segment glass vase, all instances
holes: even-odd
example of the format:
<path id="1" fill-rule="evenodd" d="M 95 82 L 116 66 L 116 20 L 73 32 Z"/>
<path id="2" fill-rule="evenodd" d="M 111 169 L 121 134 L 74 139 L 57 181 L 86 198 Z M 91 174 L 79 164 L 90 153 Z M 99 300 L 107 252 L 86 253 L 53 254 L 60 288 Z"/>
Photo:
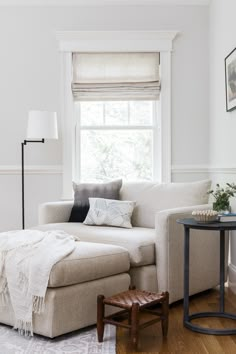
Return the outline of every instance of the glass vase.
<path id="1" fill-rule="evenodd" d="M 227 214 L 231 212 L 231 207 L 229 202 L 224 204 L 215 202 L 213 204 L 213 210 L 215 210 L 220 214 Z"/>

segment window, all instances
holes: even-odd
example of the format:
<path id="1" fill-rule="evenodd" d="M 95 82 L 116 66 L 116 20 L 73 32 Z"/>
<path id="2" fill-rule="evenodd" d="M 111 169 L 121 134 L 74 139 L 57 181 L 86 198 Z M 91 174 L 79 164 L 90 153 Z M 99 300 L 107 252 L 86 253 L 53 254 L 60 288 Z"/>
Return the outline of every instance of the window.
<path id="1" fill-rule="evenodd" d="M 70 199 L 72 195 L 71 181 L 77 179 L 75 165 L 78 161 L 78 156 L 74 157 L 75 151 L 75 109 L 75 96 L 73 91 L 71 90 L 74 70 L 73 57 L 73 53 L 103 53 L 107 52 L 114 53 L 122 52 L 126 50 L 133 53 L 142 52 L 159 52 L 161 65 L 160 67 L 161 89 L 161 105 L 158 104 L 158 129 L 157 139 L 154 139 L 156 145 L 160 145 L 155 149 L 155 162 L 154 167 L 156 170 L 154 174 L 154 178 L 162 182 L 171 182 L 171 76 L 171 67 L 173 43 L 174 39 L 177 35 L 176 31 L 97 31 L 93 32 L 89 31 L 60 31 L 56 33 L 58 41 L 60 56 L 60 82 L 61 100 L 62 134 L 63 142 L 62 146 L 63 152 L 62 177 L 62 199 Z"/>
<path id="2" fill-rule="evenodd" d="M 75 102 L 76 112 L 76 178 L 82 181 L 103 181 L 108 179 L 121 177 L 125 180 L 152 180 L 154 176 L 155 166 L 154 154 L 155 146 L 155 139 L 157 127 L 157 101 L 92 101 L 82 102 Z"/>
<path id="3" fill-rule="evenodd" d="M 107 179 L 123 177 L 124 180 L 152 180 L 154 175 L 154 153 L 156 121 L 156 103 L 159 99 L 160 91 L 159 68 L 159 53 L 148 52 L 132 53 L 76 53 L 72 55 L 73 69 L 72 91 L 76 109 L 76 149 L 75 153 L 77 166 L 76 171 L 76 177 L 81 181 L 102 181 Z"/>

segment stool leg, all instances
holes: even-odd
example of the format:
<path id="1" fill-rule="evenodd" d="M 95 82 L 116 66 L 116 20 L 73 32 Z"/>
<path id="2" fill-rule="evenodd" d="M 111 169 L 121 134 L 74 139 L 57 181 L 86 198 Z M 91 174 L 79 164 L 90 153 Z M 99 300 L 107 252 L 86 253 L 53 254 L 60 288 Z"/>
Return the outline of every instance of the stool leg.
<path id="1" fill-rule="evenodd" d="M 139 305 L 138 303 L 134 303 L 132 304 L 131 313 L 131 340 L 135 350 L 137 349 L 138 343 L 139 319 Z"/>
<path id="2" fill-rule="evenodd" d="M 104 316 L 104 305 L 103 301 L 105 297 L 102 295 L 98 295 L 97 298 L 97 332 L 98 340 L 99 342 L 103 342 L 104 328 L 104 320 L 103 322 Z"/>
<path id="3" fill-rule="evenodd" d="M 132 317 L 131 319 L 132 315 L 131 317 L 131 312 L 129 309 L 128 314 L 128 325 L 130 326 L 129 330 L 129 334 L 131 335 L 131 331 Z"/>
<path id="4" fill-rule="evenodd" d="M 169 294 L 170 293 L 166 292 L 162 294 L 165 295 L 165 299 L 162 303 L 162 314 L 163 318 L 161 322 L 162 322 L 162 332 L 164 337 L 168 336 L 167 335 L 168 330 L 168 326 L 169 308 Z"/>

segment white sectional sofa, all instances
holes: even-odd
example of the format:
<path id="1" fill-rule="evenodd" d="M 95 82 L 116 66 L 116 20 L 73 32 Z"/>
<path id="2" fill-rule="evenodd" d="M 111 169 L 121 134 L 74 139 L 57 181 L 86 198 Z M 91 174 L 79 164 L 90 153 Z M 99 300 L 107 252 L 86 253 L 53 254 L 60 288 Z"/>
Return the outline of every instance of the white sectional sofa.
<path id="1" fill-rule="evenodd" d="M 124 183 L 120 192 L 120 199 L 136 201 L 136 205 L 132 218 L 133 229 L 104 226 L 89 226 L 82 223 L 68 223 L 74 201 L 62 201 L 47 203 L 40 206 L 39 215 L 39 225 L 37 229 L 45 230 L 52 229 L 59 229 L 78 236 L 81 240 L 72 254 L 54 266 L 49 281 L 46 299 L 46 306 L 47 310 L 44 314 L 35 316 L 34 332 L 52 337 L 96 323 L 96 296 L 100 293 L 107 296 L 127 289 L 130 283 L 138 288 L 153 291 L 170 291 L 170 304 L 183 298 L 183 226 L 176 223 L 176 219 L 191 216 L 192 210 L 209 208 L 207 191 L 210 187 L 210 180 L 191 183 L 158 184 L 150 182 Z M 190 264 L 191 279 L 190 284 L 190 293 L 194 294 L 216 286 L 219 282 L 219 237 L 213 232 L 196 231 L 191 231 Z M 0 313 L 0 322 L 11 324 L 9 313 Z"/>

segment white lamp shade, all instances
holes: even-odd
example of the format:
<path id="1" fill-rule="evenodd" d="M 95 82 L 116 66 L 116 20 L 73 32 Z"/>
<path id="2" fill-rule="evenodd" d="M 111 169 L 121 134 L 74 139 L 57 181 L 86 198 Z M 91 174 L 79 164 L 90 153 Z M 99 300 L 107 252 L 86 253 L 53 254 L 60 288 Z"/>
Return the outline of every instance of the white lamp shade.
<path id="1" fill-rule="evenodd" d="M 29 111 L 28 121 L 27 132 L 27 139 L 58 139 L 57 117 L 57 116 L 56 112 L 40 111 Z"/>

